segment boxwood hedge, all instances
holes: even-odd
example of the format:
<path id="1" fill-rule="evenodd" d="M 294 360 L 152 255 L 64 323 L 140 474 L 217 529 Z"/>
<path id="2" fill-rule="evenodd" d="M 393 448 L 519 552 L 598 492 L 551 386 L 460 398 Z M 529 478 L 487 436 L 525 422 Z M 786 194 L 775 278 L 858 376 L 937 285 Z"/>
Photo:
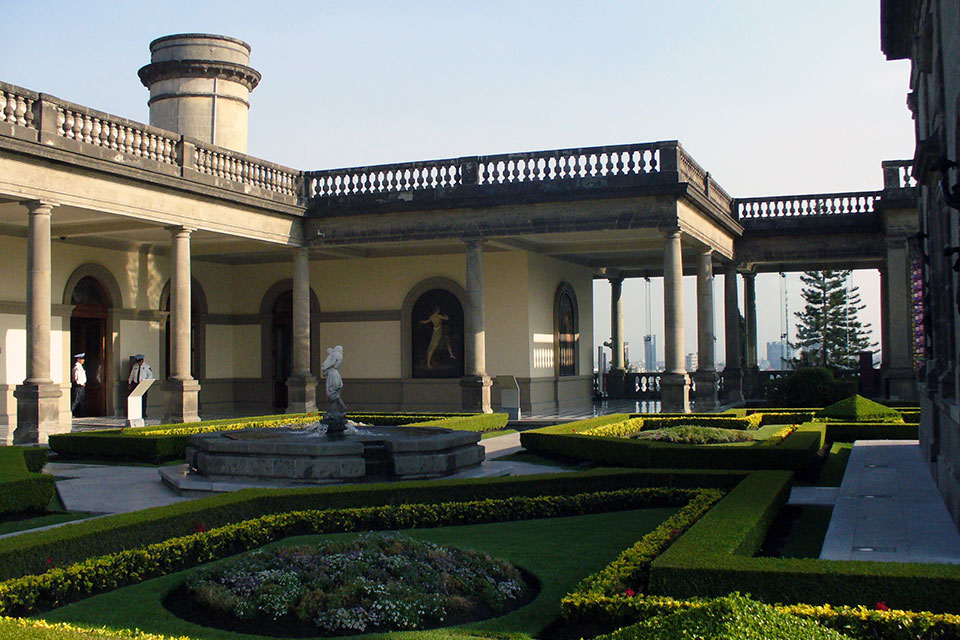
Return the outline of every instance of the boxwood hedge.
<path id="1" fill-rule="evenodd" d="M 55 493 L 55 481 L 53 476 L 36 473 L 43 467 L 46 457 L 43 449 L 11 446 L 9 447 L 0 447 L 0 515 L 30 512 L 41 512 L 46 509 Z"/>

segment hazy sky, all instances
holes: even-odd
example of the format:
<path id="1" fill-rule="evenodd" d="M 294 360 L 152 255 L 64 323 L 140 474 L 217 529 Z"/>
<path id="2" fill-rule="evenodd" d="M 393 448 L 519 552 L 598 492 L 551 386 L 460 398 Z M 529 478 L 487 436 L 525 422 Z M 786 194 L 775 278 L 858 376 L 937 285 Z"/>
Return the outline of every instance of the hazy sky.
<path id="1" fill-rule="evenodd" d="M 879 48 L 879 0 L 677 1 L 404 1 L 222 2 L 15 2 L 4 0 L 0 25 L 0 79 L 138 121 L 147 121 L 146 93 L 135 72 L 149 61 L 149 40 L 174 32 L 211 32 L 239 37 L 253 46 L 251 63 L 264 77 L 251 98 L 249 153 L 302 170 L 480 154 L 676 139 L 734 196 L 746 196 L 876 189 L 882 184 L 880 161 L 913 156 L 912 122 L 905 105 L 909 68 L 906 62 L 885 62 Z M 758 277 L 761 346 L 781 335 L 780 280 L 776 274 Z M 625 283 L 626 340 L 640 347 L 645 316 L 643 282 Z M 864 317 L 879 330 L 877 273 L 858 272 L 856 279 L 869 306 Z M 609 337 L 609 288 L 599 280 L 596 290 L 596 341 Z M 687 280 L 687 351 L 696 350 L 693 280 Z M 654 326 L 663 326 L 660 282 L 653 281 Z M 788 276 L 791 313 L 800 308 L 799 281 Z M 718 323 L 718 354 L 723 354 L 722 324 Z"/>

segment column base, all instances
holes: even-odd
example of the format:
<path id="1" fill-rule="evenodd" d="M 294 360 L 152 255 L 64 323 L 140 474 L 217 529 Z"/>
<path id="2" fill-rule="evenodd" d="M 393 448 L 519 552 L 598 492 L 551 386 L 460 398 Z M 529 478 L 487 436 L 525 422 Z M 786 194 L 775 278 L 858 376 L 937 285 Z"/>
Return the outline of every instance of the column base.
<path id="1" fill-rule="evenodd" d="M 15 387 L 14 396 L 17 400 L 17 425 L 13 435 L 13 444 L 45 444 L 48 440 L 49 435 L 70 432 L 72 424 L 60 424 L 60 410 L 59 405 L 62 392 L 58 384 L 22 384 Z"/>
<path id="2" fill-rule="evenodd" d="M 919 399 L 919 385 L 916 372 L 909 368 L 889 368 L 882 372 L 882 382 L 883 396 L 888 399 L 917 402 Z"/>
<path id="3" fill-rule="evenodd" d="M 164 421 L 170 423 L 198 422 L 200 418 L 198 414 L 200 385 L 195 379 L 185 380 L 168 379 L 163 385 L 164 397 Z"/>
<path id="4" fill-rule="evenodd" d="M 742 371 L 738 368 L 725 368 L 722 374 L 723 378 L 723 391 L 721 398 L 723 404 L 741 405 L 745 403 L 743 388 L 743 376 Z"/>
<path id="5" fill-rule="evenodd" d="M 316 403 L 317 383 L 317 378 L 311 375 L 301 376 L 294 375 L 289 378 L 286 383 L 288 391 L 288 405 L 285 413 L 315 413 L 319 411 Z"/>
<path id="6" fill-rule="evenodd" d="M 689 394 L 690 384 L 689 377 L 685 374 L 675 374 L 665 373 L 661 375 L 660 383 L 661 395 L 661 413 L 690 413 L 690 408 Z"/>
<path id="7" fill-rule="evenodd" d="M 463 410 L 480 413 L 492 413 L 491 400 L 491 391 L 492 381 L 490 377 L 484 375 L 482 376 L 466 376 L 461 379 L 460 384 L 461 388 L 462 406 Z"/>
<path id="8" fill-rule="evenodd" d="M 607 397 L 614 399 L 620 399 L 624 398 L 625 384 L 625 369 L 612 369 L 606 374 L 607 392 Z"/>
<path id="9" fill-rule="evenodd" d="M 718 406 L 718 385 L 719 377 L 716 371 L 710 370 L 698 371 L 692 376 L 695 382 L 695 389 L 693 395 L 693 401 L 695 409 L 699 412 L 715 410 Z"/>

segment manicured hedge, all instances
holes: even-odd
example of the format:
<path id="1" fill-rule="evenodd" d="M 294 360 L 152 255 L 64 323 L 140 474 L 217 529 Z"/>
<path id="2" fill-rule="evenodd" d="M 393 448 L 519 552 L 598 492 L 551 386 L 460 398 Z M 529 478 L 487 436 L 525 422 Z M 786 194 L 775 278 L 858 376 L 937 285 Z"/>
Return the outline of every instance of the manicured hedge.
<path id="1" fill-rule="evenodd" d="M 267 416 L 121 429 L 102 430 L 95 432 L 52 435 L 49 439 L 50 448 L 63 457 L 128 460 L 154 463 L 184 457 L 191 434 L 251 428 L 270 428 L 294 426 L 318 421 L 322 414 L 285 414 L 276 416 Z M 350 419 L 372 425 L 426 426 L 483 432 L 502 429 L 507 423 L 507 414 L 349 414 Z"/>
<path id="2" fill-rule="evenodd" d="M 99 592 L 110 590 L 259 547 L 286 536 L 447 526 L 578 515 L 621 510 L 684 505 L 698 497 L 700 489 L 632 488 L 612 491 L 546 496 L 529 496 L 461 502 L 450 502 L 300 511 L 269 515 L 104 556 L 95 557 L 63 568 L 54 568 L 40 575 L 30 575 L 0 583 L 0 614 L 27 615 L 54 608 Z M 709 489 L 715 501 L 720 492 Z M 700 508 L 709 509 L 709 501 Z"/>
<path id="3" fill-rule="evenodd" d="M 530 451 L 591 461 L 598 464 L 645 468 L 739 469 L 788 469 L 803 473 L 811 466 L 821 445 L 820 432 L 798 430 L 775 446 L 760 446 L 759 441 L 755 446 L 687 445 L 584 435 L 574 431 L 579 423 L 566 424 L 567 433 L 560 433 L 553 427 L 521 432 L 521 445 Z"/>
<path id="4" fill-rule="evenodd" d="M 824 561 L 813 559 L 754 557 L 772 520 L 788 495 L 789 481 L 773 482 L 762 479 L 762 474 L 752 474 L 651 564 L 650 593 L 682 598 L 720 596 L 735 591 L 748 592 L 759 599 L 768 602 L 871 606 L 881 601 L 891 608 L 952 613 L 960 612 L 960 566 L 901 563 Z"/>
<path id="5" fill-rule="evenodd" d="M 675 426 L 682 424 L 709 427 L 746 430 L 755 430 L 761 426 L 762 416 L 755 414 L 742 416 L 723 414 L 692 414 L 630 414 L 631 419 L 643 419 L 643 426 L 644 430 L 663 428 Z"/>
<path id="6" fill-rule="evenodd" d="M 189 534 L 200 528 L 214 528 L 264 515 L 304 510 L 470 501 L 521 496 L 546 496 L 658 486 L 682 488 L 712 487 L 727 488 L 735 486 L 745 475 L 741 472 L 698 472 L 678 470 L 648 470 L 607 469 L 574 473 L 461 480 L 418 481 L 280 490 L 248 489 L 131 513 L 81 521 L 65 527 L 26 533 L 0 541 L 0 580 L 45 571 L 51 567 L 72 564 L 93 556 L 108 554 Z"/>
<path id="7" fill-rule="evenodd" d="M 36 473 L 29 469 L 42 469 L 44 456 L 35 452 L 35 448 L 25 448 L 16 446 L 0 447 L 0 515 L 30 512 L 42 512 L 46 509 L 55 493 L 55 481 L 53 476 Z M 28 468 L 27 459 L 31 462 Z"/>

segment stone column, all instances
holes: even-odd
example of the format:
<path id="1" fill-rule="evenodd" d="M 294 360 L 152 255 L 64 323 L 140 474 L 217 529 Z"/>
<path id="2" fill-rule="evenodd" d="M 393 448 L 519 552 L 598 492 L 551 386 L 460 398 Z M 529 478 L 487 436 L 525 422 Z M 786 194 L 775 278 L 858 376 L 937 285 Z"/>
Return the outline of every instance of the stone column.
<path id="1" fill-rule="evenodd" d="M 485 349 L 484 306 L 482 260 L 482 239 L 471 239 L 466 241 L 466 307 L 464 311 L 465 349 L 465 377 L 461 380 L 462 400 L 463 410 L 487 413 L 491 412 L 490 388 L 493 383 L 485 371 Z"/>
<path id="2" fill-rule="evenodd" d="M 689 412 L 689 381 L 684 365 L 683 279 L 681 233 L 679 227 L 665 232 L 664 267 L 664 316 L 665 338 L 665 370 L 661 378 L 661 411 L 665 413 L 670 412 Z"/>
<path id="3" fill-rule="evenodd" d="M 726 363 L 723 373 L 724 381 L 724 388 L 723 403 L 728 404 L 740 404 L 744 403 L 743 388 L 743 376 L 741 368 L 739 306 L 736 263 L 732 262 L 725 265 L 724 282 L 725 359 Z"/>
<path id="4" fill-rule="evenodd" d="M 913 401 L 918 398 L 916 375 L 913 369 L 912 356 L 912 326 L 910 314 L 912 308 L 911 299 L 909 248 L 907 237 L 896 236 L 886 238 L 886 277 L 882 282 L 886 291 L 886 322 L 882 327 L 882 336 L 888 339 L 883 352 L 889 345 L 889 357 L 884 356 L 887 366 L 883 374 L 883 385 L 891 399 Z"/>
<path id="5" fill-rule="evenodd" d="M 293 372 L 286 382 L 288 390 L 288 400 L 287 413 L 310 413 L 318 411 L 316 400 L 317 380 L 311 373 L 310 294 L 309 250 L 306 246 L 295 249 L 293 288 Z"/>
<path id="6" fill-rule="evenodd" d="M 881 347 L 881 375 L 884 375 L 890 365 L 890 345 L 889 326 L 890 322 L 889 313 L 889 303 L 888 278 L 886 268 L 883 267 L 878 270 L 880 278 L 880 292 L 881 302 L 880 313 L 881 335 L 880 345 Z"/>
<path id="7" fill-rule="evenodd" d="M 756 371 L 758 367 L 757 352 L 757 319 L 756 296 L 755 281 L 756 277 L 755 273 L 744 273 L 745 302 L 746 346 L 746 368 L 750 371 Z"/>
<path id="8" fill-rule="evenodd" d="M 715 347 L 713 281 L 712 250 L 707 248 L 698 255 L 697 270 L 697 311 L 698 333 L 698 367 L 694 378 L 696 383 L 694 397 L 696 411 L 712 411 L 718 406 L 718 378 L 715 362 Z"/>
<path id="9" fill-rule="evenodd" d="M 71 425 L 59 425 L 59 404 L 62 391 L 53 381 L 51 375 L 51 239 L 50 230 L 52 209 L 57 203 L 40 200 L 23 202 L 29 211 L 27 256 L 26 363 L 27 378 L 15 388 L 14 395 L 17 400 L 17 424 L 13 438 L 14 444 L 45 443 L 50 434 L 71 430 Z"/>
<path id="10" fill-rule="evenodd" d="M 168 228 L 172 236 L 170 269 L 171 273 L 170 304 L 170 347 L 171 351 L 169 376 L 164 385 L 165 414 L 163 419 L 167 422 L 194 422 L 199 421 L 198 409 L 200 384 L 191 376 L 191 291 L 190 236 L 192 228 L 178 226 Z"/>
<path id="11" fill-rule="evenodd" d="M 624 350 L 623 321 L 622 288 L 623 277 L 619 276 L 608 279 L 611 286 L 611 340 L 610 345 L 612 354 L 610 371 L 607 377 L 607 388 L 609 396 L 613 398 L 623 398 L 625 375 Z"/>
<path id="12" fill-rule="evenodd" d="M 757 313 L 756 302 L 755 273 L 744 273 L 743 277 L 744 281 L 745 305 L 746 355 L 744 378 L 744 393 L 747 399 L 757 399 L 763 391 L 760 387 L 757 346 Z"/>

